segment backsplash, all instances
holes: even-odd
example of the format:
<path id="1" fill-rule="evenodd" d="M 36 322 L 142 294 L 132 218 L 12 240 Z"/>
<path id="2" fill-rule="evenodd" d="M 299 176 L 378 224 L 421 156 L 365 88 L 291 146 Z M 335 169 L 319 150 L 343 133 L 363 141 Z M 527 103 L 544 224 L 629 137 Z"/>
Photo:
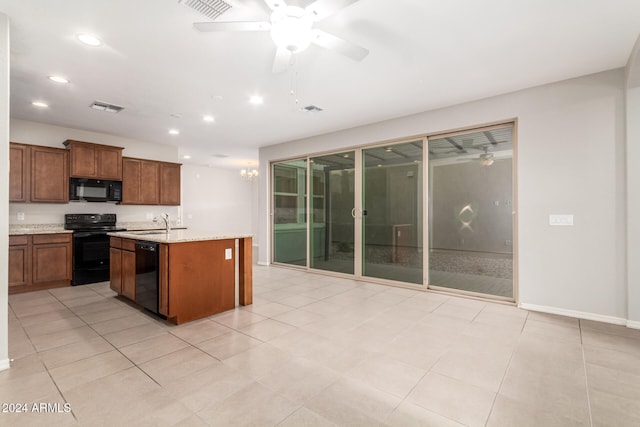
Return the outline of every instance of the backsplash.
<path id="1" fill-rule="evenodd" d="M 65 204 L 9 203 L 9 225 L 13 227 L 37 224 L 64 224 L 64 214 L 81 213 L 116 213 L 118 223 L 129 223 L 139 225 L 148 224 L 148 228 L 158 228 L 158 224 L 153 223 L 153 218 L 158 216 L 162 213 L 168 213 L 173 226 L 178 226 L 182 224 L 182 208 L 178 206 L 146 206 L 120 205 L 112 203 L 72 202 Z"/>

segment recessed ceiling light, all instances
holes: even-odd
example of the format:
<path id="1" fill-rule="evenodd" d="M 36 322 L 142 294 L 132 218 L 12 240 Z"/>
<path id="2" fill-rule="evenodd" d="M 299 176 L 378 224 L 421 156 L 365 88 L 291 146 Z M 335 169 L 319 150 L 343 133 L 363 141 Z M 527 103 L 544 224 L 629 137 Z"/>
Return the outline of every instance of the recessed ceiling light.
<path id="1" fill-rule="evenodd" d="M 207 122 L 214 122 L 214 120 L 215 120 L 213 116 L 209 115 L 204 115 L 203 118 L 204 121 Z"/>
<path id="2" fill-rule="evenodd" d="M 175 129 L 170 129 L 169 132 L 169 134 L 174 135 L 178 135 L 180 134 L 179 130 Z"/>
<path id="3" fill-rule="evenodd" d="M 192 157 L 189 155 L 185 155 L 184 154 L 183 159 L 189 159 Z"/>
<path id="4" fill-rule="evenodd" d="M 52 76 L 48 76 L 49 80 L 50 80 L 57 83 L 65 84 L 69 83 L 69 80 L 61 76 L 51 75 Z"/>
<path id="5" fill-rule="evenodd" d="M 254 95 L 250 97 L 249 102 L 254 105 L 260 105 L 264 103 L 264 98 L 258 95 Z"/>
<path id="6" fill-rule="evenodd" d="M 99 46 L 102 44 L 101 40 L 97 37 L 93 35 L 84 33 L 82 33 L 77 35 L 78 40 L 83 43 L 90 46 Z"/>
<path id="7" fill-rule="evenodd" d="M 48 104 L 45 103 L 40 101 L 36 101 L 32 102 L 32 105 L 36 107 L 43 108 L 47 108 L 49 107 Z"/>

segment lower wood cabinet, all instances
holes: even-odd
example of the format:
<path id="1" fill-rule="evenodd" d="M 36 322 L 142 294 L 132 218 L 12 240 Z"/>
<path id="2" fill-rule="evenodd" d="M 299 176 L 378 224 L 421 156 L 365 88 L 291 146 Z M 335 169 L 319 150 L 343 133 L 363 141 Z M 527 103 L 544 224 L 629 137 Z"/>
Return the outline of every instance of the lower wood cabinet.
<path id="1" fill-rule="evenodd" d="M 28 236 L 9 236 L 9 248 L 8 265 L 9 275 L 8 280 L 10 293 L 16 291 L 29 285 L 30 277 L 30 262 L 28 242 Z"/>
<path id="2" fill-rule="evenodd" d="M 136 296 L 135 291 L 136 266 L 135 251 L 135 241 L 116 237 L 110 237 L 110 288 L 114 291 L 134 301 Z"/>
<path id="3" fill-rule="evenodd" d="M 10 294 L 35 290 L 66 286 L 70 285 L 72 277 L 72 235 L 68 232 L 58 234 L 24 235 L 9 236 L 9 267 L 8 278 Z"/>

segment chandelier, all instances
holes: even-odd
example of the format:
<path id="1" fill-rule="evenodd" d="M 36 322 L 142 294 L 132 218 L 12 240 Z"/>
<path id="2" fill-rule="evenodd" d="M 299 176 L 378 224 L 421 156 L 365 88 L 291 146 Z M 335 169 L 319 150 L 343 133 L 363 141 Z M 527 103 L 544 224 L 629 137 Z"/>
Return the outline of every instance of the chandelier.
<path id="1" fill-rule="evenodd" d="M 240 174 L 240 175 L 243 180 L 250 181 L 257 179 L 259 173 L 257 169 L 253 168 L 252 169 L 249 165 L 245 168 L 241 169 Z"/>

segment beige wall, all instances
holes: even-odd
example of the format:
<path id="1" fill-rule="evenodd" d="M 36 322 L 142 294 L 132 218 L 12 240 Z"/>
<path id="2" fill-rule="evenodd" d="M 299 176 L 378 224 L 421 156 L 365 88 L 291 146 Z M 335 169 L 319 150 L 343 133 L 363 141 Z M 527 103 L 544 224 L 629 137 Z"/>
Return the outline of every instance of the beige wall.
<path id="1" fill-rule="evenodd" d="M 628 318 L 632 327 L 640 328 L 640 188 L 640 59 L 640 37 L 637 42 L 627 68 L 627 82 L 626 105 L 627 109 L 626 122 L 626 154 L 627 178 L 626 182 L 627 206 L 627 275 L 628 297 Z"/>
<path id="2" fill-rule="evenodd" d="M 624 70 L 618 69 L 428 112 L 283 144 L 261 148 L 260 153 L 261 172 L 264 177 L 272 160 L 423 134 L 428 134 L 517 118 L 518 145 L 517 168 L 519 259 L 519 302 L 531 308 L 584 316 L 623 323 L 627 317 L 627 292 L 625 280 L 625 203 Z M 269 195 L 268 186 L 265 180 L 260 187 L 260 263 L 269 262 Z M 574 214 L 574 227 L 549 226 L 549 214 Z"/>

